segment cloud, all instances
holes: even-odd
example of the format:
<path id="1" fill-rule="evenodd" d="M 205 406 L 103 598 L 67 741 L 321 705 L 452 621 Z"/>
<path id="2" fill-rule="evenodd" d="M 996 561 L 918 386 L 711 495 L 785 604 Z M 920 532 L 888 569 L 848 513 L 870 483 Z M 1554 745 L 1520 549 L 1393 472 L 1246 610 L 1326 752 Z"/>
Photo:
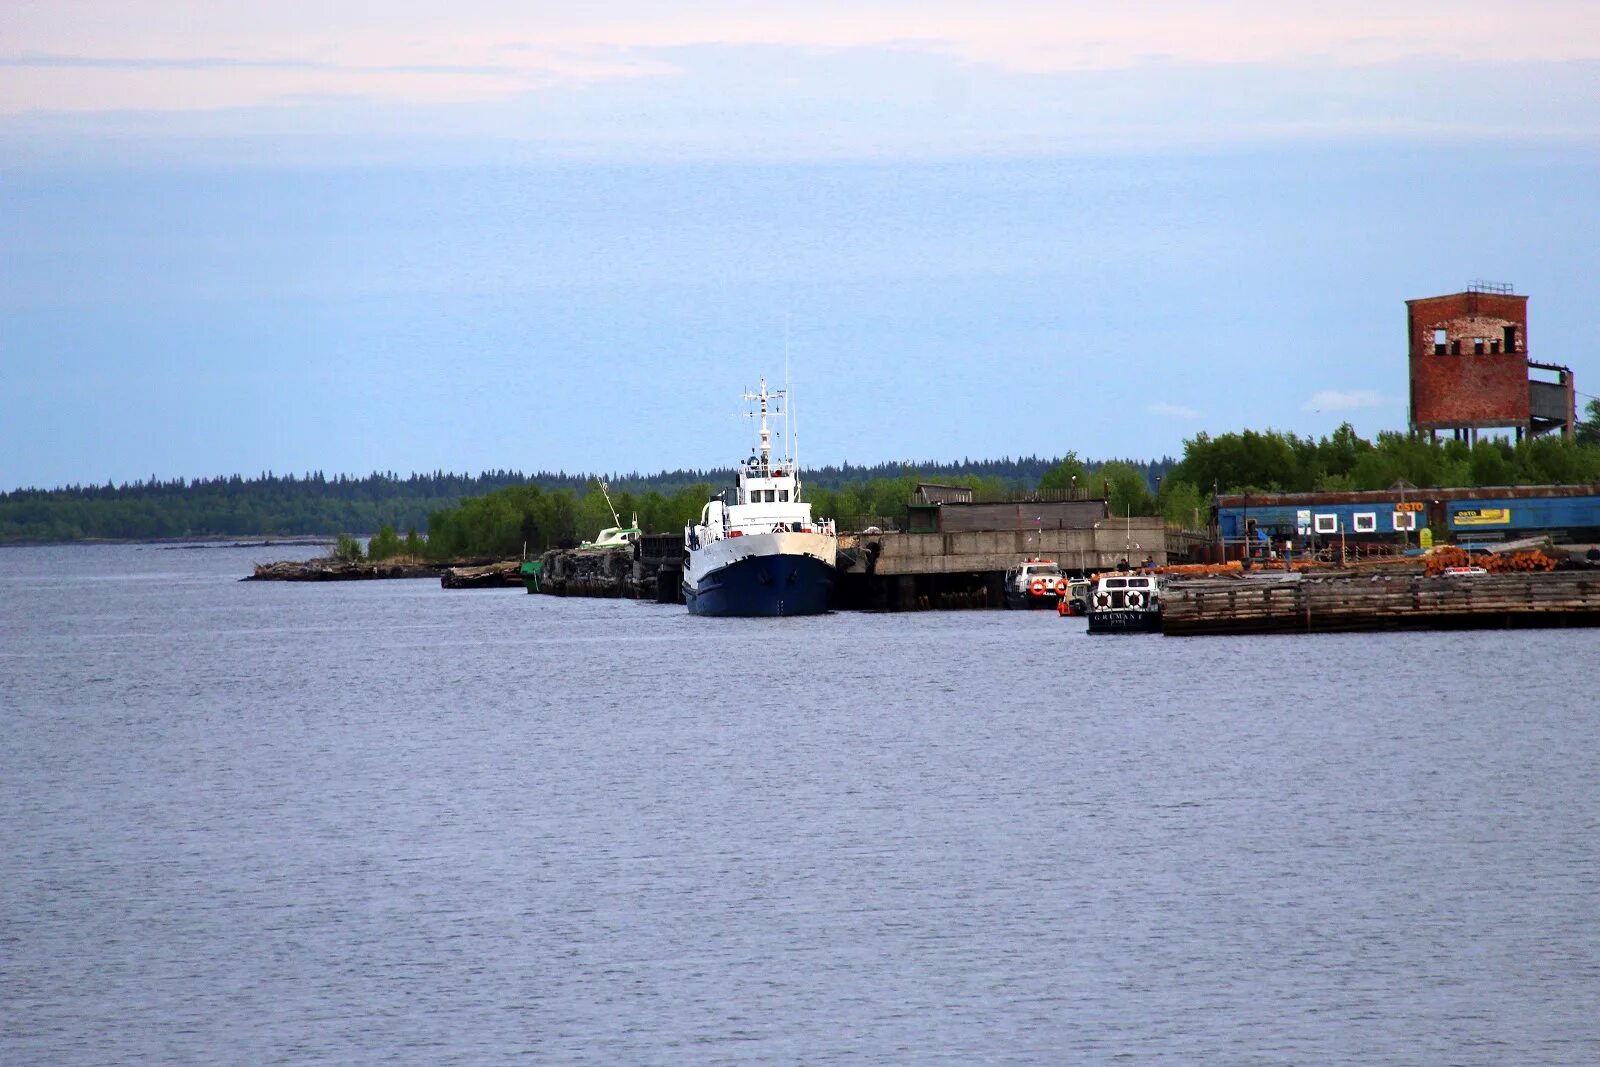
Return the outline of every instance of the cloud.
<path id="1" fill-rule="evenodd" d="M 1164 402 L 1156 402 L 1147 406 L 1146 410 L 1153 414 L 1166 417 L 1188 420 L 1196 420 L 1202 418 L 1202 413 L 1190 407 Z"/>
<path id="2" fill-rule="evenodd" d="M 992 9 L 953 0 L 927 0 L 913 21 L 886 0 L 820 0 L 806 7 L 617 0 L 599 11 L 507 0 L 464 0 L 444 8 L 396 0 L 381 22 L 338 0 L 279 0 L 274 5 L 227 5 L 207 20 L 180 19 L 171 0 L 84 0 L 25 8 L 0 49 L 0 160 L 107 157 L 250 153 L 249 142 L 317 136 L 316 148 L 274 147 L 273 157 L 294 164 L 302 151 L 347 152 L 353 159 L 416 158 L 430 140 L 450 155 L 643 161 L 791 161 L 1068 155 L 1367 140 L 1596 140 L 1600 135 L 1600 22 L 1576 18 L 1573 0 L 1541 0 L 1515 12 L 1487 0 L 1458 0 L 1447 18 L 1376 0 L 1355 0 L 1324 12 L 1257 0 L 1197 0 L 1151 19 L 1142 6 L 997 0 Z"/>
<path id="3" fill-rule="evenodd" d="M 421 2 L 371 6 L 326 0 L 281 0 L 271 5 L 210 5 L 204 20 L 169 0 L 83 0 L 25 7 L 10 19 L 0 63 L 13 69 L 0 85 L 0 112 L 265 105 L 322 91 L 335 73 L 343 90 L 372 99 L 450 102 L 515 95 L 533 85 L 581 86 L 664 71 L 658 61 L 673 51 L 765 49 L 768 56 L 865 50 L 887 65 L 908 54 L 946 61 L 979 88 L 996 78 L 1135 71 L 1159 83 L 1177 68 L 1330 68 L 1359 72 L 1420 62 L 1557 64 L 1600 60 L 1600 22 L 1588 17 L 1591 0 L 1533 0 L 1513 6 L 1498 0 L 1469 0 L 1403 5 L 1387 0 L 1348 0 L 1338 5 L 1285 5 L 1279 0 L 1192 0 L 1176 5 L 1107 5 L 1099 0 L 996 0 L 991 4 L 938 0 L 914 5 L 915 16 L 893 0 L 819 0 L 803 5 L 751 5 L 730 0 L 622 0 L 602 6 L 531 4 L 524 0 L 459 0 L 445 8 Z M 827 66 L 789 61 L 785 70 L 798 96 L 827 88 Z M 79 82 L 46 76 L 50 70 L 114 70 L 118 77 Z M 388 77 L 399 71 L 436 75 L 421 86 Z M 231 71 L 234 85 L 205 75 Z M 1181 84 L 1169 96 L 1182 100 Z"/>
<path id="4" fill-rule="evenodd" d="M 1344 411 L 1385 406 L 1390 403 L 1389 398 L 1373 390 L 1353 390 L 1349 391 L 1325 390 L 1312 396 L 1305 404 L 1305 409 L 1309 411 Z"/>

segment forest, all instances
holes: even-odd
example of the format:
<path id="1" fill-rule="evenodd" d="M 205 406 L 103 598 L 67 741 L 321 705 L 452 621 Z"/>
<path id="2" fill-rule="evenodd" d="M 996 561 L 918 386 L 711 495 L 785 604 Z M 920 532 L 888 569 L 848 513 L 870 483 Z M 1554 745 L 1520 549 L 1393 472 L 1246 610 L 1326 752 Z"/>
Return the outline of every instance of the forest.
<path id="1" fill-rule="evenodd" d="M 401 476 L 389 471 L 358 477 L 322 473 L 241 475 L 188 479 L 151 478 L 131 483 L 22 489 L 0 493 L 0 544 L 70 542 L 74 541 L 335 536 L 342 532 L 371 536 L 386 527 L 398 531 L 428 531 L 434 517 L 487 494 L 514 488 L 540 491 L 507 495 L 518 504 L 547 497 L 552 501 L 538 528 L 559 531 L 556 541 L 579 534 L 591 538 L 598 527 L 589 520 L 606 513 L 598 493 L 579 519 L 576 507 L 596 485 L 595 475 L 542 471 L 495 470 L 474 475 L 439 472 Z M 904 477 L 909 470 L 926 480 L 973 478 L 1010 490 L 1030 488 L 1060 459 L 1030 456 L 1016 459 L 828 466 L 806 471 L 806 485 L 814 491 L 868 485 Z M 674 510 L 670 523 L 660 501 L 679 499 L 686 489 L 698 500 L 690 510 L 697 515 L 710 486 L 732 484 L 732 468 L 605 474 L 624 521 L 636 506 L 648 528 L 682 528 Z M 1140 466 L 1153 480 L 1175 461 L 1168 459 Z M 526 504 L 532 514 L 547 505 Z"/>
<path id="2" fill-rule="evenodd" d="M 374 473 L 363 478 L 279 475 L 163 481 L 44 490 L 29 489 L 0 494 L 0 543 L 117 539 L 369 535 L 371 556 L 422 555 L 438 559 L 518 556 L 591 538 L 614 520 L 595 475 L 501 470 L 476 475 Z M 1362 439 L 1348 423 L 1321 439 L 1270 430 L 1197 435 L 1185 441 L 1182 459 L 1084 461 L 1072 452 L 1057 457 L 825 467 L 803 472 L 806 495 L 817 516 L 835 518 L 842 529 L 902 526 L 919 481 L 970 486 L 980 498 L 1073 489 L 1107 497 L 1114 515 L 1161 515 L 1174 525 L 1203 529 L 1215 492 L 1373 490 L 1404 482 L 1419 487 L 1600 483 L 1600 401 L 1591 401 L 1575 442 L 1551 436 L 1518 443 L 1487 437 L 1474 444 L 1391 431 Z M 732 469 L 609 474 L 610 501 L 622 525 L 636 523 L 647 532 L 680 532 L 712 495 L 733 485 Z"/>

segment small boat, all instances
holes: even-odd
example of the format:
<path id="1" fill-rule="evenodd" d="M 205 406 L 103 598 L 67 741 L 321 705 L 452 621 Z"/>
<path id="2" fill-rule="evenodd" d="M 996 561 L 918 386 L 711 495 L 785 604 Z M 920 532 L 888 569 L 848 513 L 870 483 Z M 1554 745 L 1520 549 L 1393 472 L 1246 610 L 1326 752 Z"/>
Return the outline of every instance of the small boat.
<path id="1" fill-rule="evenodd" d="M 519 569 L 519 575 L 526 590 L 529 594 L 541 592 L 543 564 L 542 560 L 528 560 L 524 559 Z"/>
<path id="2" fill-rule="evenodd" d="M 738 468 L 734 502 L 726 502 L 726 492 L 704 505 L 699 522 L 685 526 L 685 560 L 682 583 L 685 604 L 691 614 L 714 616 L 786 616 L 822 614 L 829 608 L 837 561 L 837 537 L 833 520 L 813 519 L 811 505 L 803 501 L 791 434 L 785 434 L 786 455 L 773 457 L 768 422 L 772 402 L 786 397 L 786 389 L 770 393 L 763 378 L 758 392 L 744 397 L 759 404 L 759 439 L 757 452 Z"/>
<path id="3" fill-rule="evenodd" d="M 578 546 L 577 551 L 599 550 L 631 547 L 641 536 L 641 530 L 636 526 L 624 528 L 619 526 L 602 529 L 593 541 L 583 541 Z"/>
<path id="4" fill-rule="evenodd" d="M 583 541 L 578 546 L 577 551 L 603 550 L 632 547 L 642 536 L 635 514 L 632 527 L 620 527 L 620 520 L 610 499 L 606 482 L 602 479 L 596 479 L 616 526 L 601 529 L 593 541 Z"/>
<path id="5" fill-rule="evenodd" d="M 1011 609 L 1045 608 L 1054 610 L 1062 598 L 1070 595 L 1070 582 L 1053 560 L 1031 558 L 1006 571 L 1004 581 L 1004 606 Z"/>
<path id="6" fill-rule="evenodd" d="M 1065 617 L 1078 617 L 1087 616 L 1092 584 L 1085 578 L 1073 578 L 1069 580 L 1067 593 L 1059 599 L 1057 606 L 1058 614 Z"/>
<path id="7" fill-rule="evenodd" d="M 1088 614 L 1088 633 L 1157 633 L 1161 631 L 1161 582 L 1157 575 L 1146 573 L 1118 572 L 1099 576 L 1090 599 Z"/>

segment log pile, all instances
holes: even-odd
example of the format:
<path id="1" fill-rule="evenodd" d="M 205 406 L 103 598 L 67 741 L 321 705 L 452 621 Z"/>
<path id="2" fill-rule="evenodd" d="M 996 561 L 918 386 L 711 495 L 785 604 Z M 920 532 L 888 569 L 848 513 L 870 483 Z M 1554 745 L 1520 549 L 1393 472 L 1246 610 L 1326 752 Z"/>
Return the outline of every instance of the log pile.
<path id="1" fill-rule="evenodd" d="M 521 563 L 517 559 L 476 566 L 448 567 L 441 576 L 441 587 L 448 589 L 471 589 L 482 588 L 523 587 L 520 571 Z"/>
<path id="2" fill-rule="evenodd" d="M 1582 571 L 1523 570 L 1495 574 L 1433 577 L 1419 575 L 1342 573 L 1322 576 L 1300 575 L 1271 578 L 1198 578 L 1170 580 L 1162 598 L 1163 632 L 1169 635 L 1362 631 L 1451 628 L 1569 626 L 1600 626 L 1600 574 Z"/>
<path id="3" fill-rule="evenodd" d="M 1481 567 L 1492 574 L 1520 572 L 1549 572 L 1557 569 L 1559 560 L 1539 550 L 1513 552 L 1502 554 L 1485 553 L 1471 554 L 1456 546 L 1446 546 L 1434 550 L 1426 557 L 1425 570 L 1428 575 L 1435 576 L 1442 574 L 1449 568 L 1475 566 Z"/>
<path id="4" fill-rule="evenodd" d="M 256 565 L 252 574 L 245 577 L 241 581 L 334 581 L 409 578 L 438 578 L 444 569 L 442 565 L 404 561 L 343 561 L 325 557 L 303 561 L 283 561 Z"/>

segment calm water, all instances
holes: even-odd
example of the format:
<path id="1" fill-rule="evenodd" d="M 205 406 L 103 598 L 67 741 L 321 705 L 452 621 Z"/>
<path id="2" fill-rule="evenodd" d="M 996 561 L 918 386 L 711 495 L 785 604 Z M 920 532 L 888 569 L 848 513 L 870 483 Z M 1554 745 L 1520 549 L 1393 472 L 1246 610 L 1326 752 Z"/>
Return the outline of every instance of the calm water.
<path id="1" fill-rule="evenodd" d="M 1600 631 L 1175 640 L 1084 636 L 1081 622 L 1043 613 L 847 614 L 804 620 L 696 620 L 669 606 L 443 590 L 429 581 L 301 585 L 236 583 L 252 562 L 287 550 L 81 547 L 0 550 L 0 1063 L 170 1062 L 931 1063 L 1593 1064 L 1600 1061 Z"/>

